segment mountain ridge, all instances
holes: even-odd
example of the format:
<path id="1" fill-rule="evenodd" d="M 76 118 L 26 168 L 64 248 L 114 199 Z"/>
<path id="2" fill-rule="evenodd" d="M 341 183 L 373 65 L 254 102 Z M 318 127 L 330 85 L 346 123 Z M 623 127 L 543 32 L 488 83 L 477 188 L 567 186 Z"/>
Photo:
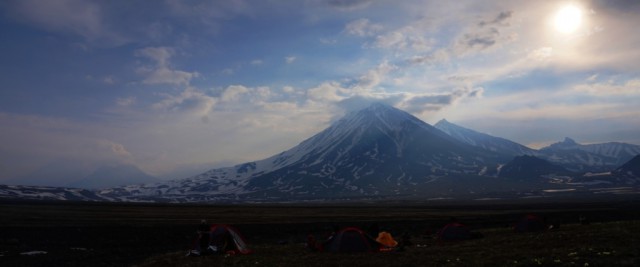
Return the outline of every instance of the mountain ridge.
<path id="1" fill-rule="evenodd" d="M 499 158 L 495 155 L 460 142 L 445 133 L 408 113 L 382 104 L 374 104 L 364 109 L 349 113 L 322 131 L 303 141 L 297 146 L 266 159 L 237 165 L 229 168 L 214 169 L 193 177 L 150 186 L 116 188 L 104 191 L 105 194 L 130 196 L 202 194 L 225 196 L 236 196 L 240 195 L 253 196 L 264 195 L 294 196 L 310 194 L 347 195 L 364 195 L 395 194 L 411 190 L 411 185 L 420 184 L 453 173 L 464 175 L 474 175 L 484 170 L 497 167 Z"/>
<path id="2" fill-rule="evenodd" d="M 452 123 L 443 118 L 433 126 L 455 138 L 460 141 L 471 145 L 476 146 L 495 152 L 502 151 L 500 152 L 510 156 L 531 155 L 536 155 L 538 154 L 536 150 L 530 148 L 504 138 L 493 136 L 463 127 Z"/>
<path id="3" fill-rule="evenodd" d="M 506 139 L 474 131 L 443 120 L 433 126 L 404 111 L 382 104 L 374 104 L 366 108 L 348 113 L 325 129 L 287 150 L 264 159 L 222 168 L 216 168 L 188 178 L 152 183 L 115 187 L 94 191 L 95 195 L 87 199 L 112 201 L 227 202 L 284 201 L 306 200 L 407 198 L 414 199 L 445 198 L 520 197 L 542 197 L 548 192 L 578 191 L 592 194 L 592 186 L 632 186 L 632 192 L 640 180 L 613 172 L 581 175 L 575 170 L 593 163 L 602 163 L 595 167 L 612 170 L 616 152 L 636 150 L 609 149 L 606 144 L 629 145 L 622 143 L 609 143 L 599 146 L 581 145 L 569 138 L 564 143 L 545 150 L 534 150 Z M 77 191 L 47 189 L 46 194 L 66 194 L 58 198 L 75 197 Z M 35 192 L 41 189 L 12 187 L 5 190 L 15 196 L 21 190 Z M 526 172 L 507 172 L 513 166 Z M 559 165 L 570 170 L 556 169 L 550 165 Z M 588 149 L 611 155 L 606 157 Z"/>

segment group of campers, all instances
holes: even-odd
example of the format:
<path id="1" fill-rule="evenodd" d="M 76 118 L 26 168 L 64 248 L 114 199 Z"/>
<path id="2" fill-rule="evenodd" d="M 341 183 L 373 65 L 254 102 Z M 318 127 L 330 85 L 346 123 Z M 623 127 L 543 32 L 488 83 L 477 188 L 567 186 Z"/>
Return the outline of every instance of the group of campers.
<path id="1" fill-rule="evenodd" d="M 332 232 L 320 241 L 312 234 L 308 234 L 305 247 L 311 252 L 383 252 L 402 251 L 412 245 L 409 233 L 405 232 L 396 240 L 389 229 L 380 229 L 377 223 L 373 223 L 366 232 L 356 227 L 339 228 L 335 226 Z M 193 249 L 189 251 L 188 256 L 196 256 L 218 254 L 248 254 L 253 253 L 242 235 L 232 226 L 221 224 L 210 225 L 203 219 L 197 230 L 197 237 L 193 245 Z M 468 240 L 483 237 L 480 233 L 473 232 L 465 225 L 452 218 L 449 223 L 435 233 L 435 239 L 440 242 Z M 558 227 L 546 224 L 546 220 L 534 215 L 527 215 L 513 226 L 514 232 L 535 232 Z"/>

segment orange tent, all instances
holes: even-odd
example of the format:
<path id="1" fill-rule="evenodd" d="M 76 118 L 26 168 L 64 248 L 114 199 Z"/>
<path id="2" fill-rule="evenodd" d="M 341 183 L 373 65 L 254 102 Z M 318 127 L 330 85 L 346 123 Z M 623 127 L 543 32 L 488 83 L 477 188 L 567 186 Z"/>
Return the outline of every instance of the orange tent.
<path id="1" fill-rule="evenodd" d="M 388 248 L 392 248 L 397 246 L 398 244 L 398 242 L 397 241 L 393 239 L 392 235 L 389 233 L 384 231 L 379 233 L 377 238 L 376 239 L 377 242 L 383 245 Z"/>

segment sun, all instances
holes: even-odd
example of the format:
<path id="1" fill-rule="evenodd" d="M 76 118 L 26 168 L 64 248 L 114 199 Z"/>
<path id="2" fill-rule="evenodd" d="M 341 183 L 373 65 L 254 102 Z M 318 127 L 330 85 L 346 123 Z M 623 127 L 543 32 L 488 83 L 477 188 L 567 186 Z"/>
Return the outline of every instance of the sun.
<path id="1" fill-rule="evenodd" d="M 579 29 L 580 25 L 582 24 L 582 20 L 583 12 L 581 8 L 575 5 L 566 5 L 558 10 L 555 15 L 554 20 L 554 25 L 556 30 L 562 33 L 572 33 Z"/>

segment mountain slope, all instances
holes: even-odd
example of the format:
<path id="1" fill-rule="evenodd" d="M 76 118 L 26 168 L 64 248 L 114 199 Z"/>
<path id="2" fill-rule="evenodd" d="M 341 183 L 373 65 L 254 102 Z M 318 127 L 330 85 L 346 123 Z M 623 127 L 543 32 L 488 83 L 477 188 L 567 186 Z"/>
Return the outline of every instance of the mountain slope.
<path id="1" fill-rule="evenodd" d="M 613 142 L 598 144 L 593 144 L 585 145 L 579 144 L 572 139 L 567 137 L 561 142 L 555 143 L 541 149 L 540 151 L 545 159 L 561 164 L 572 170 L 579 171 L 589 171 L 594 172 L 609 171 L 632 159 L 636 155 L 640 154 L 640 146 L 623 143 Z"/>
<path id="2" fill-rule="evenodd" d="M 348 114 L 326 129 L 301 143 L 296 147 L 264 160 L 242 164 L 229 168 L 215 169 L 191 178 L 141 186 L 131 186 L 102 190 L 104 194 L 112 196 L 139 197 L 159 196 L 172 198 L 205 199 L 211 200 L 220 197 L 277 198 L 300 197 L 334 197 L 360 195 L 384 195 L 414 192 L 416 185 L 433 182 L 444 177 L 454 175 L 477 175 L 497 166 L 499 162 L 497 154 L 460 142 L 432 126 L 403 111 L 381 104 L 373 104 L 368 108 Z"/>
<path id="3" fill-rule="evenodd" d="M 624 165 L 618 170 L 578 175 L 567 171 L 564 167 L 591 168 L 595 165 L 608 168 L 616 158 L 635 151 L 633 146 L 617 149 L 608 149 L 610 142 L 601 146 L 580 145 L 569 139 L 538 152 L 504 139 L 483 134 L 442 121 L 438 124 L 446 133 L 401 110 L 381 104 L 374 104 L 365 109 L 350 113 L 324 130 L 288 150 L 268 158 L 231 167 L 214 169 L 190 178 L 161 182 L 114 187 L 91 192 L 81 189 L 14 186 L 0 187 L 0 197 L 41 199 L 123 201 L 188 202 L 232 202 L 373 199 L 414 199 L 427 200 L 433 198 L 477 199 L 547 197 L 558 192 L 574 192 L 583 196 L 598 193 L 627 194 L 636 193 L 640 179 L 635 172 L 636 161 Z M 113 170 L 102 170 L 88 176 L 93 181 L 128 176 Z M 538 153 L 543 159 L 519 153 Z M 561 168 L 557 162 L 565 163 Z M 512 154 L 520 155 L 513 159 Z"/>
<path id="4" fill-rule="evenodd" d="M 466 173 L 477 174 L 486 164 L 495 160 L 494 156 L 458 142 L 442 132 L 407 113 L 385 105 L 375 104 L 368 108 L 346 116 L 324 131 L 300 144 L 308 153 L 304 155 L 304 160 L 291 165 L 285 170 L 279 170 L 269 175 L 252 180 L 248 186 L 255 190 L 268 188 L 291 189 L 299 187 L 298 191 L 306 190 L 313 192 L 329 189 L 332 193 L 339 192 L 346 194 L 355 191 L 366 194 L 383 193 L 387 194 L 406 190 L 408 185 L 423 183 L 436 176 L 458 173 Z"/>
<path id="5" fill-rule="evenodd" d="M 0 199 L 19 199 L 26 200 L 24 199 L 33 200 L 59 200 L 82 201 L 111 201 L 114 199 L 106 198 L 96 193 L 96 192 L 84 189 L 55 187 L 37 186 L 6 185 L 5 185 L 0 185 Z"/>
<path id="6" fill-rule="evenodd" d="M 640 178 L 640 155 L 636 155 L 636 156 L 615 170 L 614 173 Z"/>
<path id="7" fill-rule="evenodd" d="M 511 161 L 500 168 L 499 177 L 503 177 L 524 180 L 529 180 L 541 178 L 542 176 L 559 175 L 571 175 L 571 172 L 560 166 L 551 163 L 543 159 L 532 156 L 524 155 L 516 157 Z"/>
<path id="8" fill-rule="evenodd" d="M 536 150 L 527 147 L 504 138 L 496 137 L 469 129 L 460 126 L 447 121 L 446 119 L 442 119 L 434 125 L 437 128 L 454 138 L 462 142 L 494 152 L 507 155 L 511 157 L 523 155 L 534 155 L 538 154 Z"/>

